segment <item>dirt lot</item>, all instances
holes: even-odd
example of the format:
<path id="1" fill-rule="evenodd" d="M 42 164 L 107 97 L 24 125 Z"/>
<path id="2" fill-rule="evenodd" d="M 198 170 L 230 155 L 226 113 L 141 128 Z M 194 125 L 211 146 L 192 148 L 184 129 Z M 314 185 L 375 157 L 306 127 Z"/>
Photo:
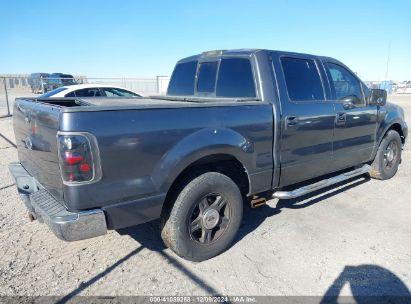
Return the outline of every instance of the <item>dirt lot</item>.
<path id="1" fill-rule="evenodd" d="M 194 263 L 183 260 L 164 247 L 158 232 L 158 221 L 119 231 L 111 231 L 105 236 L 72 243 L 61 242 L 43 224 L 28 221 L 26 212 L 7 169 L 7 163 L 17 160 L 10 118 L 1 118 L 0 123 L 0 295 L 60 295 L 69 298 L 76 295 L 203 295 L 207 294 L 242 295 L 310 295 L 321 296 L 334 294 L 347 295 L 377 295 L 381 293 L 404 295 L 411 289 L 411 153 L 409 149 L 403 152 L 403 162 L 397 175 L 389 181 L 378 181 L 361 178 L 298 201 L 270 201 L 268 205 L 255 209 L 246 209 L 244 221 L 238 237 L 231 249 L 217 257 L 201 263 Z M 390 98 L 405 108 L 408 122 L 411 126 L 411 96 L 401 95 Z"/>

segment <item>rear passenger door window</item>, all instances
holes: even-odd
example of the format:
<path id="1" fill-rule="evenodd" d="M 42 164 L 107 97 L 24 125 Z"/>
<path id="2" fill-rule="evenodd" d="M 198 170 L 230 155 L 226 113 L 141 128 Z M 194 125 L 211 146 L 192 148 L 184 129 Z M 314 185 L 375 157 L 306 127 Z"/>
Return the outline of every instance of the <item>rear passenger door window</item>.
<path id="1" fill-rule="evenodd" d="M 365 105 L 365 100 L 362 92 L 361 85 L 358 79 L 349 71 L 345 68 L 337 64 L 331 63 L 327 63 L 327 67 L 331 78 L 331 88 L 336 100 L 347 101 L 347 100 L 351 101 L 354 105 L 359 106 Z"/>
<path id="2" fill-rule="evenodd" d="M 217 97 L 237 98 L 251 98 L 256 97 L 254 78 L 252 70 L 251 63 L 248 59 L 244 58 L 223 58 L 220 64 L 217 83 L 216 94 Z"/>
<path id="3" fill-rule="evenodd" d="M 214 61 L 216 62 L 204 62 L 199 64 L 198 72 L 197 89 L 197 93 L 212 94 L 213 94 L 215 90 L 216 78 L 218 66 L 218 61 Z"/>
<path id="4" fill-rule="evenodd" d="M 291 101 L 308 101 L 325 100 L 324 92 L 317 66 L 314 60 L 288 57 L 281 57 L 281 63 L 285 79 L 288 95 Z"/>

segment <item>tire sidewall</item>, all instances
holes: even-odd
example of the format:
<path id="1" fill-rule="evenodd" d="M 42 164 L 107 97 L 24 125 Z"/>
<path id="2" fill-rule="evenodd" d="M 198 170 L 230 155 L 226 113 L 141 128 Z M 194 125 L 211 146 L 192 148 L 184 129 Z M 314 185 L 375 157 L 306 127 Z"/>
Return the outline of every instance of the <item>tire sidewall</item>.
<path id="1" fill-rule="evenodd" d="M 396 173 L 398 169 L 401 160 L 401 156 L 402 146 L 401 139 L 398 133 L 394 131 L 389 131 L 381 143 L 380 148 L 378 152 L 379 153 L 378 158 L 378 164 L 382 179 L 388 179 L 394 176 Z M 384 155 L 389 144 L 394 141 L 397 146 L 398 152 L 398 154 L 395 160 L 395 162 L 391 168 L 388 168 L 384 166 Z"/>
<path id="2" fill-rule="evenodd" d="M 201 175 L 189 183 L 178 196 L 175 205 L 179 208 L 173 208 L 172 215 L 178 220 L 174 221 L 176 234 L 175 237 L 176 250 L 178 254 L 193 261 L 201 261 L 215 256 L 227 249 L 230 245 L 235 237 L 241 223 L 243 208 L 242 196 L 236 184 L 228 177 L 219 173 L 210 172 Z M 199 200 L 207 195 L 213 193 L 218 194 L 224 197 L 230 206 L 230 220 L 226 229 L 221 236 L 210 244 L 203 244 L 191 239 L 188 228 L 190 219 L 193 209 Z"/>

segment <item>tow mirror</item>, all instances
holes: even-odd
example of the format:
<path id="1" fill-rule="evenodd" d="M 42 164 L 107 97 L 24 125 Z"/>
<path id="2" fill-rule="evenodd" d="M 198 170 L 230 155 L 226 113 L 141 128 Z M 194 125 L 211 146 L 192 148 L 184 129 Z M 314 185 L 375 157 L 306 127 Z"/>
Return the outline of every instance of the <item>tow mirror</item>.
<path id="1" fill-rule="evenodd" d="M 382 106 L 386 104 L 387 98 L 387 93 L 385 90 L 379 89 L 371 89 L 371 93 L 369 99 L 369 104 L 372 105 Z"/>

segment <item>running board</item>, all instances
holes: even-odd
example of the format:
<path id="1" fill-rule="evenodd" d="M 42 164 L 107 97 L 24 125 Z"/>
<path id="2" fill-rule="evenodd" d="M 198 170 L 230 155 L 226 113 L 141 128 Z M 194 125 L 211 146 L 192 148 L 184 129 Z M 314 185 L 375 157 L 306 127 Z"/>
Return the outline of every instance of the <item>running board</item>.
<path id="1" fill-rule="evenodd" d="M 304 195 L 326 187 L 349 179 L 353 177 L 368 173 L 370 169 L 370 165 L 364 165 L 361 167 L 334 177 L 317 182 L 300 188 L 295 189 L 291 191 L 277 191 L 273 193 L 273 198 L 284 199 L 290 199 L 302 196 Z"/>

